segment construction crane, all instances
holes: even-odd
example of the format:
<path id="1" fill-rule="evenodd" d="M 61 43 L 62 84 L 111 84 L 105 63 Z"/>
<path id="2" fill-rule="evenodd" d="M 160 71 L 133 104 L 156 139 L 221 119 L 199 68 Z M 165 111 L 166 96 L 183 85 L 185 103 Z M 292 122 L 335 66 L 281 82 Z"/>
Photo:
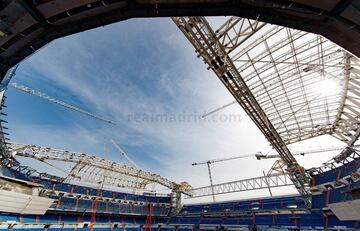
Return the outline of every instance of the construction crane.
<path id="1" fill-rule="evenodd" d="M 86 111 L 78 107 L 65 102 L 54 98 L 43 93 L 29 88 L 29 87 L 13 82 L 8 84 L 8 86 L 26 93 L 30 95 L 38 97 L 47 101 L 58 105 L 69 109 L 80 113 L 101 121 L 114 125 L 117 125 L 112 121 L 108 120 L 102 117 Z"/>
<path id="2" fill-rule="evenodd" d="M 232 160 L 245 158 L 250 157 L 255 157 L 259 160 L 264 159 L 268 159 L 279 158 L 281 157 L 277 154 L 263 154 L 262 152 L 259 152 L 252 154 L 235 156 L 224 158 L 213 159 L 205 161 L 193 163 L 192 166 L 208 164 L 210 164 L 218 162 L 228 161 Z M 304 151 L 295 151 L 291 153 L 296 156 L 304 156 L 304 155 L 320 153 L 332 151 L 338 151 L 342 150 L 347 147 L 344 146 L 342 147 L 335 147 L 325 148 L 315 149 Z M 360 147 L 360 145 L 355 145 L 351 147 L 355 149 Z"/>
<path id="3" fill-rule="evenodd" d="M 10 87 L 24 92 L 33 96 L 35 96 L 48 101 L 49 102 L 56 104 L 80 113 L 84 115 L 89 116 L 93 118 L 109 124 L 115 125 L 115 123 L 102 117 L 86 111 L 78 107 L 62 101 L 58 100 L 38 91 L 29 88 L 23 85 L 15 83 L 9 83 L 16 74 L 16 71 L 20 65 L 18 64 L 13 67 L 9 69 L 0 85 L 0 106 L 2 106 L 4 99 L 6 90 Z M 1 152 L 0 157 L 0 164 L 8 164 L 13 163 L 14 159 L 6 145 L 0 145 Z M 3 130 L 5 127 L 0 125 L 0 144 L 7 144 L 6 139 L 9 139 L 4 136 Z M 0 114 L 5 115 L 4 112 Z"/>
<path id="4" fill-rule="evenodd" d="M 343 146 L 345 147 L 336 147 L 326 148 L 316 149 L 304 151 L 294 151 L 293 154 L 295 156 L 304 156 L 304 155 L 320 153 L 332 151 L 339 151 L 344 149 L 348 147 Z M 277 154 L 275 154 L 265 155 L 260 152 L 260 153 L 252 155 L 255 156 L 258 160 L 265 159 L 279 158 L 281 157 Z M 355 149 L 360 147 L 360 145 L 355 145 L 351 147 Z"/>
<path id="5" fill-rule="evenodd" d="M 123 151 L 115 141 L 111 139 L 110 141 L 111 141 L 114 146 L 120 153 L 130 164 L 133 167 L 137 169 L 138 169 L 138 167 L 132 159 Z"/>
<path id="6" fill-rule="evenodd" d="M 251 157 L 255 157 L 259 160 L 264 159 L 268 159 L 281 158 L 279 154 L 274 154 L 266 155 L 260 152 L 259 152 L 252 154 L 235 156 L 224 158 L 220 158 L 208 160 L 207 161 L 197 162 L 193 163 L 192 166 L 203 165 L 207 164 L 207 166 L 212 194 L 213 201 L 215 202 L 215 197 L 213 180 L 210 165 L 214 163 L 233 160 Z M 342 150 L 347 147 L 333 147 L 329 148 L 326 148 L 316 149 L 304 151 L 296 151 L 292 152 L 294 156 L 304 156 L 304 155 L 320 153 L 332 151 L 338 151 Z M 360 145 L 355 145 L 351 147 L 354 148 L 359 148 L 360 146 Z"/>
<path id="7" fill-rule="evenodd" d="M 16 71 L 19 66 L 19 63 L 12 68 L 8 71 L 4 79 L 0 84 L 0 90 L 1 94 L 5 94 L 4 93 L 8 88 L 9 87 L 19 90 L 28 94 L 34 96 L 38 97 L 47 101 L 69 109 L 80 113 L 101 121 L 114 125 L 116 125 L 114 122 L 103 118 L 103 117 L 96 115 L 78 107 L 62 101 L 49 96 L 41 92 L 31 89 L 28 87 L 14 82 L 10 83 L 10 82 L 15 75 L 16 75 Z"/>
<path id="8" fill-rule="evenodd" d="M 236 99 L 235 101 L 234 99 L 233 101 L 224 105 L 213 110 L 202 115 L 201 117 L 204 118 L 223 109 L 237 103 Z"/>
<path id="9" fill-rule="evenodd" d="M 193 163 L 192 166 L 201 165 L 207 164 L 205 165 L 207 165 L 209 177 L 211 189 L 212 190 L 212 194 L 213 202 L 215 202 L 215 198 L 213 185 L 213 181 L 211 172 L 211 168 L 210 165 L 214 163 L 219 162 L 233 160 L 237 159 L 242 158 L 250 157 L 256 155 L 263 155 L 260 153 L 255 153 L 257 154 L 253 154 L 241 156 L 235 156 L 227 158 L 222 158 L 214 159 L 206 161 Z"/>
<path id="10" fill-rule="evenodd" d="M 206 161 L 193 163 L 192 166 L 207 164 L 210 164 L 218 162 L 227 161 L 237 159 L 249 157 L 256 156 L 262 156 L 264 155 L 260 152 L 259 152 L 255 154 L 244 155 L 240 156 L 236 156 L 225 158 L 221 158 L 209 160 Z"/>

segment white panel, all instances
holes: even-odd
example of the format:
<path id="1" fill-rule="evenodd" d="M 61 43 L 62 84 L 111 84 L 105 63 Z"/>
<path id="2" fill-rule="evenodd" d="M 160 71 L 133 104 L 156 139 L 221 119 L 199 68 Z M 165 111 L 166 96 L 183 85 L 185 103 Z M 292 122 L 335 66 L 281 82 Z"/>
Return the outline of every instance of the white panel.
<path id="1" fill-rule="evenodd" d="M 22 212 L 21 211 L 31 199 L 31 195 L 24 194 L 10 191 L 2 190 L 0 190 L 0 211 L 5 212 L 18 213 Z"/>
<path id="2" fill-rule="evenodd" d="M 31 201 L 30 202 L 22 212 L 22 214 L 35 214 L 42 215 L 46 212 L 53 202 L 55 200 L 48 198 L 36 196 L 33 196 Z"/>
<path id="3" fill-rule="evenodd" d="M 0 175 L 0 178 L 5 180 L 8 181 L 22 184 L 23 185 L 35 187 L 42 187 L 42 185 L 37 183 L 35 183 L 28 181 L 23 180 L 11 177 L 3 176 L 5 175 Z"/>
<path id="4" fill-rule="evenodd" d="M 47 210 L 53 202 L 53 199 L 46 198 L 44 197 L 40 197 L 36 195 L 32 195 L 24 194 L 12 191 L 0 190 L 0 211 L 3 212 L 17 213 L 22 214 L 26 214 L 43 215 Z"/>
<path id="5" fill-rule="evenodd" d="M 350 220 L 360 220 L 360 199 L 358 200 L 354 200 L 350 201 L 342 202 L 337 203 L 329 204 L 329 206 L 332 211 L 338 218 L 338 219 L 343 221 Z"/>

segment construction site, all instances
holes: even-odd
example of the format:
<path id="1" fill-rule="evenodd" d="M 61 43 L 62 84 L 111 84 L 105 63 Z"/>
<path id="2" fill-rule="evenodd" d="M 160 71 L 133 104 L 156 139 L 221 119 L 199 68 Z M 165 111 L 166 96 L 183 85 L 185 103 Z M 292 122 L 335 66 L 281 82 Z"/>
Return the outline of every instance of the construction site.
<path id="1" fill-rule="evenodd" d="M 2 0 L 0 7 L 0 230 L 29 231 L 120 231 L 198 231 L 237 230 L 360 230 L 360 0 L 335 0 L 327 1 L 291 0 L 79 0 Z M 7 104 L 15 92 L 78 115 L 94 127 L 98 124 L 111 127 L 121 134 L 120 124 L 134 121 L 125 121 L 106 112 L 99 114 L 86 105 L 68 100 L 76 97 L 70 96 L 64 100 L 50 93 L 51 84 L 45 81 L 40 90 L 34 88 L 30 78 L 21 77 L 35 58 L 42 54 L 51 42 L 99 28 L 138 19 L 140 24 L 152 18 L 164 18 L 176 32 L 167 43 L 185 44 L 192 51 L 192 57 L 201 62 L 182 68 L 196 74 L 197 69 L 207 71 L 231 100 L 220 105 L 209 102 L 205 107 L 210 109 L 200 115 L 203 120 L 237 106 L 272 151 L 267 152 L 254 140 L 254 149 L 233 155 L 218 154 L 198 156 L 195 150 L 187 155 L 192 156 L 187 179 L 177 177 L 169 171 L 174 165 L 162 168 L 153 166 L 153 159 L 134 156 L 115 140 L 111 139 L 109 143 L 118 156 L 118 161 L 96 153 L 97 149 L 80 150 L 82 146 L 62 148 L 61 140 L 53 140 L 49 147 L 40 145 L 32 131 L 24 130 L 27 139 L 16 139 L 18 126 L 11 123 L 15 108 L 31 108 L 32 104 L 23 107 L 18 100 Z M 251 166 L 222 173 L 227 180 L 216 180 L 215 165 L 235 163 L 247 163 Z M 316 144 L 319 137 L 332 137 L 320 147 L 303 149 L 295 145 L 314 140 Z M 127 45 L 142 66 L 150 63 L 142 60 L 146 49 L 140 48 L 134 49 Z M 249 177 L 248 168 L 263 174 Z M 175 79 L 173 85 L 164 82 L 162 88 L 178 86 Z M 150 83 L 143 80 L 138 84 L 151 89 Z M 107 77 L 108 85 L 114 84 L 118 79 Z M 38 112 L 42 119 L 49 115 L 44 110 Z M 202 167 L 206 181 L 198 179 Z M 112 94 L 107 88 L 95 94 Z M 69 131 L 69 139 L 81 143 Z M 202 76 L 200 81 L 209 82 L 211 77 Z M 111 40 L 121 39 L 103 34 Z M 139 129 L 148 129 L 147 125 L 141 124 Z M 159 157 L 166 165 L 168 160 L 163 157 Z M 42 59 L 45 67 L 50 60 Z M 60 65 L 56 57 L 53 65 Z M 189 88 L 197 88 L 192 81 Z M 223 142 L 232 142 L 227 136 Z M 156 96 L 154 92 L 144 98 Z M 162 133 L 160 129 L 150 134 Z M 23 143 L 28 139 L 35 143 Z M 60 86 L 58 92 L 65 92 Z M 128 118 L 140 119 L 133 115 Z M 97 32 L 81 37 L 89 37 Z"/>

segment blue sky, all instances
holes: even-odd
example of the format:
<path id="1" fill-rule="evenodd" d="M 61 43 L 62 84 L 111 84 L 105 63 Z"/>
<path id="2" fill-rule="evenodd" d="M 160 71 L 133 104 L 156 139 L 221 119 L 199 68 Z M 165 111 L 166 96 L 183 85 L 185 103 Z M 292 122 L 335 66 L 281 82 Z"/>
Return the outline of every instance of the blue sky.
<path id="1" fill-rule="evenodd" d="M 202 60 L 197 58 L 193 48 L 169 18 L 161 19 L 133 19 L 56 40 L 25 61 L 21 64 L 13 81 L 20 83 L 109 119 L 116 122 L 116 126 L 109 125 L 10 88 L 7 93 L 7 109 L 10 137 L 14 142 L 35 144 L 94 154 L 119 161 L 120 156 L 111 146 L 109 139 L 114 139 L 140 167 L 163 175 L 178 182 L 185 180 L 196 186 L 208 185 L 206 166 L 192 167 L 191 162 L 229 156 L 269 151 L 270 147 L 256 127 L 236 104 L 220 112 L 225 115 L 237 115 L 240 120 L 229 122 L 199 121 L 194 117 L 233 100 L 230 95 L 212 72 L 207 70 Z M 215 183 L 262 175 L 263 170 L 269 169 L 274 160 L 257 161 L 253 159 L 221 163 L 213 167 Z M 184 121 L 140 121 L 147 115 L 166 115 L 169 120 L 175 116 L 183 115 L 192 117 Z M 314 161 L 299 160 L 306 164 Z M 323 143 L 329 142 L 326 138 Z"/>

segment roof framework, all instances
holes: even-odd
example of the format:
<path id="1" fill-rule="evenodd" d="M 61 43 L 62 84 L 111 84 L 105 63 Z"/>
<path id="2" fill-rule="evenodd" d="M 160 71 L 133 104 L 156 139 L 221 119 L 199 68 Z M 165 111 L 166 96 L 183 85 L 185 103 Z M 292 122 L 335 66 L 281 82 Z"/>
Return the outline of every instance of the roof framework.
<path id="1" fill-rule="evenodd" d="M 301 195 L 309 199 L 308 182 L 308 177 L 305 171 L 297 162 L 286 145 L 325 134 L 330 134 L 350 145 L 354 144 L 360 134 L 359 127 L 359 99 L 358 95 L 360 71 L 359 60 L 338 46 L 321 36 L 305 32 L 238 17 L 231 17 L 218 29 L 214 29 L 205 17 L 176 17 L 172 19 L 195 48 L 197 53 L 214 72 L 262 132 L 278 153 L 286 165 L 290 177 Z M 311 201 L 307 200 L 308 206 Z"/>
<path id="2" fill-rule="evenodd" d="M 330 134 L 350 145 L 354 144 L 358 136 L 359 112 L 359 93 L 360 61 L 332 42 L 318 35 L 274 25 L 259 23 L 255 20 L 246 20 L 236 17 L 231 17 L 215 32 L 218 38 L 232 62 L 268 118 L 286 144 L 294 143 L 303 140 L 325 134 Z M 246 30 L 245 24 L 249 26 L 258 25 L 257 30 Z"/>
<path id="3" fill-rule="evenodd" d="M 26 145 L 11 143 L 8 148 L 13 152 L 13 155 L 31 158 L 41 161 L 63 171 L 49 161 L 57 161 L 71 163 L 75 163 L 70 172 L 66 172 L 68 176 L 65 181 L 72 182 L 89 183 L 99 185 L 103 185 L 115 187 L 139 189 L 144 189 L 148 184 L 155 183 L 159 184 L 175 191 L 179 191 L 179 185 L 159 175 L 136 168 L 88 154 L 69 151 L 52 148 L 33 145 Z"/>
<path id="4" fill-rule="evenodd" d="M 166 17 L 190 15 L 199 16 L 227 16 L 232 15 L 255 19 L 266 22 L 321 34 L 351 51 L 355 55 L 360 56 L 360 19 L 360 0 L 303 1 L 305 0 L 247 0 L 235 1 L 213 0 L 190 0 L 182 1 L 156 0 L 141 0 L 137 1 L 121 0 L 38 0 L 29 1 L 23 0 L 2 0 L 0 4 L 0 11 L 2 18 L 0 25 L 0 80 L 4 76 L 7 70 L 46 44 L 55 39 L 86 30 L 133 18 Z"/>
<path id="5" fill-rule="evenodd" d="M 192 23 L 203 21 L 214 33 L 216 45 L 215 49 L 223 51 L 217 55 L 231 63 L 232 67 L 239 75 L 283 141 L 288 144 L 325 134 L 332 135 L 352 146 L 359 135 L 358 130 L 359 126 L 360 86 L 360 60 L 353 56 L 337 45 L 322 36 L 297 30 L 237 17 L 232 17 L 216 30 L 207 22 L 205 17 L 197 17 L 187 18 L 176 17 L 175 22 L 181 28 L 189 24 L 191 29 L 195 27 Z M 230 69 L 221 63 L 214 66 L 214 61 L 210 61 L 210 67 L 217 70 L 217 66 L 221 68 L 227 68 L 224 73 Z M 204 48 L 195 46 L 199 54 L 204 56 Z M 189 30 L 185 29 L 188 38 L 192 39 Z M 198 30 L 204 33 L 204 26 Z"/>
<path id="6" fill-rule="evenodd" d="M 352 146 L 356 138 L 359 119 L 353 103 L 350 107 L 349 103 L 358 99 L 350 96 L 348 90 L 349 80 L 356 79 L 359 66 L 356 67 L 356 59 L 333 43 L 320 36 L 287 28 L 275 26 L 270 26 L 269 30 L 262 34 L 249 46 L 245 48 L 239 48 L 239 52 L 230 53 L 232 60 L 267 116 L 286 144 L 294 143 L 303 140 L 325 134 L 331 134 Z M 344 111 L 345 105 L 351 108 L 349 113 Z"/>

